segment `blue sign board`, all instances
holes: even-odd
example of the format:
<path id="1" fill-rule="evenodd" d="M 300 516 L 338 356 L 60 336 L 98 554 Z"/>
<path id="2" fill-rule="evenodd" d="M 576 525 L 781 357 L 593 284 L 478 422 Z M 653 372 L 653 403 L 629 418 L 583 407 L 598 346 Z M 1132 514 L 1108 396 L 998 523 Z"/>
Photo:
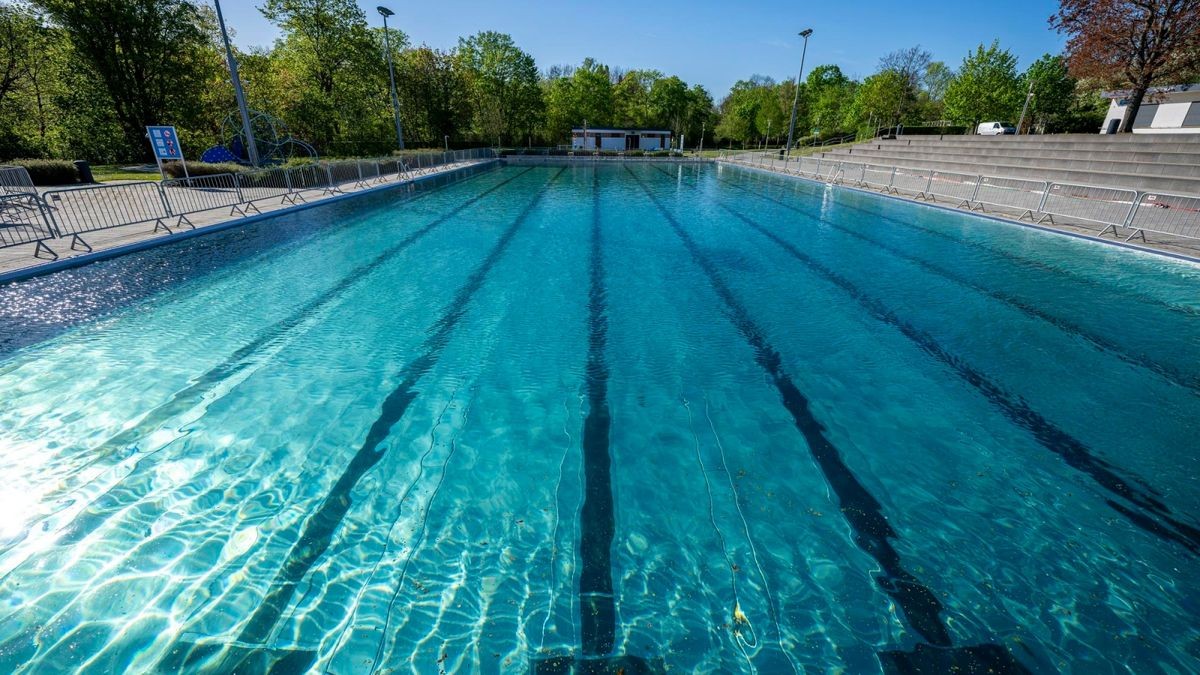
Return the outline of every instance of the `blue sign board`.
<path id="1" fill-rule="evenodd" d="M 182 152 L 176 131 L 173 126 L 148 126 L 147 130 L 154 153 L 158 160 L 183 160 Z"/>

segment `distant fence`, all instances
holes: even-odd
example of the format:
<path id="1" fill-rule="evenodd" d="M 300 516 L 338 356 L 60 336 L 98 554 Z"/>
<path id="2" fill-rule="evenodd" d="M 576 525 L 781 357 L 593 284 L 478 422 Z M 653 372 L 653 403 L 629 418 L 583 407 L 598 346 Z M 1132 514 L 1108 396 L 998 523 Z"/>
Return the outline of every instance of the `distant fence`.
<path id="1" fill-rule="evenodd" d="M 809 157 L 785 160 L 776 153 L 721 153 L 723 161 L 804 176 L 832 183 L 843 183 L 893 194 L 906 192 L 921 200 L 942 201 L 973 210 L 984 211 L 990 206 L 1020 211 L 1020 219 L 1028 219 L 1036 223 L 1054 222 L 1055 217 L 1073 221 L 1087 221 L 1104 226 L 1101 236 L 1110 232 L 1117 236 L 1128 230 L 1125 242 L 1139 236 L 1145 240 L 1145 231 L 1200 240 L 1200 197 L 1079 184 L 939 171 L 927 168 L 856 163 Z"/>
<path id="2" fill-rule="evenodd" d="M 0 248 L 26 244 L 35 244 L 34 256 L 55 259 L 59 256 L 44 242 L 55 237 L 55 233 L 46 216 L 44 205 L 36 194 L 13 193 L 0 195 Z"/>
<path id="3" fill-rule="evenodd" d="M 96 231 L 153 222 L 155 231 L 173 232 L 180 227 L 194 227 L 188 216 L 208 211 L 228 210 L 230 216 L 260 212 L 258 204 L 275 199 L 281 204 L 304 202 L 311 197 L 341 192 L 344 186 L 365 187 L 390 179 L 407 180 L 445 166 L 495 158 L 495 153 L 487 148 L 439 153 L 423 153 L 396 158 L 338 161 L 196 177 L 48 190 L 40 196 L 22 167 L 0 167 L 0 249 L 25 244 L 35 244 L 35 257 L 58 258 L 46 241 L 69 236 L 71 250 L 93 250 L 82 236 Z"/>
<path id="4" fill-rule="evenodd" d="M 37 194 L 37 190 L 32 181 L 31 177 L 26 168 L 19 166 L 0 166 L 0 195 L 23 194 Z"/>

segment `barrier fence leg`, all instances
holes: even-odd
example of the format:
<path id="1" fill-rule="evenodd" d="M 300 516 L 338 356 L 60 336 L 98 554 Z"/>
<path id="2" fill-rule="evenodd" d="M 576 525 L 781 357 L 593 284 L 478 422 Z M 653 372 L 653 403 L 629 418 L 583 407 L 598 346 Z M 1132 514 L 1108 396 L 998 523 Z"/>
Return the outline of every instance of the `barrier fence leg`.
<path id="1" fill-rule="evenodd" d="M 43 253 L 48 256 L 50 260 L 57 260 L 59 256 L 56 252 L 47 245 L 44 240 L 37 240 L 34 255 L 35 258 L 42 258 Z"/>

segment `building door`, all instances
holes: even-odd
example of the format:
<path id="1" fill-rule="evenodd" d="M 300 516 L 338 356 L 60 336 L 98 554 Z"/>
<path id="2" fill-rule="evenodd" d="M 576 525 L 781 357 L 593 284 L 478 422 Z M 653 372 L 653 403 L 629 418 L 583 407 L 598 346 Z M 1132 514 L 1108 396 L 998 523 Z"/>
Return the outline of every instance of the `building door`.
<path id="1" fill-rule="evenodd" d="M 626 150 L 636 150 L 640 148 L 640 136 L 636 134 L 631 134 L 626 136 Z"/>
<path id="2" fill-rule="evenodd" d="M 1105 131 L 1106 134 L 1115 134 L 1118 132 L 1119 126 L 1121 122 L 1121 118 L 1110 119 L 1107 127 Z"/>

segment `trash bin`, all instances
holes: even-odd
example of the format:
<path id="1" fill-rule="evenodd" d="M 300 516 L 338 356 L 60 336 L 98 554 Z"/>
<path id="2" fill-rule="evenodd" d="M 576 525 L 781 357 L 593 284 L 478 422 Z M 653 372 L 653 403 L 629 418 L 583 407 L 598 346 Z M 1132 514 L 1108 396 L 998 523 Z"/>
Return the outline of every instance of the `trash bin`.
<path id="1" fill-rule="evenodd" d="M 91 184 L 96 182 L 90 168 L 90 164 L 85 160 L 76 160 L 74 162 L 80 182 L 86 184 Z"/>

